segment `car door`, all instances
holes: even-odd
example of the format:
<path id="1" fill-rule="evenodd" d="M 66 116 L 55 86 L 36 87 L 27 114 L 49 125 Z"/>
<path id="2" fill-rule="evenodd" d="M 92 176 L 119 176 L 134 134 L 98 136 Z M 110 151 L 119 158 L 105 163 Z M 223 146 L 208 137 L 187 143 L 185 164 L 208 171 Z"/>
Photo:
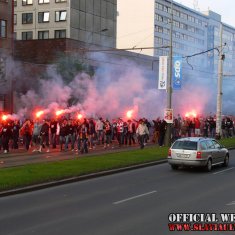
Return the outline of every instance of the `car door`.
<path id="1" fill-rule="evenodd" d="M 208 149 L 208 154 L 210 154 L 212 158 L 212 164 L 214 164 L 218 163 L 219 159 L 218 160 L 219 155 L 216 150 L 214 144 L 212 140 L 206 140 L 206 142 Z"/>
<path id="2" fill-rule="evenodd" d="M 223 149 L 219 143 L 215 140 L 212 140 L 213 144 L 214 144 L 215 148 L 216 155 L 218 159 L 218 162 L 222 162 L 224 161 L 225 153 Z"/>

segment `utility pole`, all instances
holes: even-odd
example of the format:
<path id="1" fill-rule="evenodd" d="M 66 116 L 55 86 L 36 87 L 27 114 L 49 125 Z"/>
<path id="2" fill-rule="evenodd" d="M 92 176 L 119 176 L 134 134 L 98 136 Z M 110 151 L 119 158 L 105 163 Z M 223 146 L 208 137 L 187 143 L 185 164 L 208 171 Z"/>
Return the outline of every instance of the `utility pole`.
<path id="1" fill-rule="evenodd" d="M 173 0 L 171 0 L 171 11 L 170 28 L 170 38 L 169 55 L 169 64 L 168 71 L 167 88 L 167 109 L 172 109 L 172 72 L 173 48 L 173 36 L 172 38 L 173 32 Z M 168 146 L 171 144 L 171 131 L 172 125 L 171 123 L 167 123 L 167 127 L 165 135 L 165 145 Z"/>
<path id="2" fill-rule="evenodd" d="M 223 25 L 221 21 L 220 28 L 220 44 L 219 55 L 218 70 L 218 74 L 217 91 L 217 104 L 216 121 L 216 136 L 218 139 L 220 138 L 222 133 L 221 132 L 222 113 L 222 99 L 223 91 L 222 93 L 223 68 L 223 61 L 225 57 L 224 58 L 223 49 Z"/>

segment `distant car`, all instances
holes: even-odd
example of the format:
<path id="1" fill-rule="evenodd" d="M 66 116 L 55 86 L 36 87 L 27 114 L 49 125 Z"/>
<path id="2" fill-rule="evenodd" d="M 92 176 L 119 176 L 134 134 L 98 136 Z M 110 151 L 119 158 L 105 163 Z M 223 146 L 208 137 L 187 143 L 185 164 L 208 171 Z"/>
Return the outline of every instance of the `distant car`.
<path id="1" fill-rule="evenodd" d="M 182 138 L 175 141 L 170 148 L 168 152 L 168 162 L 175 171 L 180 166 L 203 167 L 208 171 L 211 171 L 212 166 L 221 164 L 226 167 L 228 166 L 229 162 L 229 154 L 228 150 L 214 139 L 210 138 L 194 137 L 190 137 L 186 138 Z"/>

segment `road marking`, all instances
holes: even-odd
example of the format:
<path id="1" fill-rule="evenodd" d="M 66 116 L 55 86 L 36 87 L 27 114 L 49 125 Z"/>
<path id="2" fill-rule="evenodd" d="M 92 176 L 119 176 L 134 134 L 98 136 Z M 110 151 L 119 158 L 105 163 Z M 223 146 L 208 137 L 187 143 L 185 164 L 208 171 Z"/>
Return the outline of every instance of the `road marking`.
<path id="1" fill-rule="evenodd" d="M 156 193 L 158 191 L 152 191 L 144 194 L 142 194 L 135 196 L 122 200 L 112 203 L 115 205 L 123 203 L 131 200 L 146 196 L 152 194 Z"/>
<path id="2" fill-rule="evenodd" d="M 235 167 L 230 167 L 232 168 L 229 168 L 225 170 L 219 171 L 212 174 L 216 175 L 214 174 L 218 174 L 231 170 L 235 168 Z"/>
<path id="3" fill-rule="evenodd" d="M 227 204 L 225 205 L 230 206 L 235 205 L 235 201 L 233 201 Z"/>

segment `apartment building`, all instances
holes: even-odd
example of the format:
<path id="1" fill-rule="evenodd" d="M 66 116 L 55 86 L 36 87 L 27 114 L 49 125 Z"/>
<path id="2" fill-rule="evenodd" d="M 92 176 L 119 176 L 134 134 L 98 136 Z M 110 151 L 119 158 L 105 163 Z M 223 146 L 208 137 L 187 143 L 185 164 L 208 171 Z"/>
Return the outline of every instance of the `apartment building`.
<path id="1" fill-rule="evenodd" d="M 19 0 L 15 1 L 14 25 L 15 31 L 15 36 L 16 40 L 34 40 L 57 39 L 69 39 L 76 40 L 90 44 L 94 44 L 99 46 L 114 47 L 116 46 L 116 9 L 117 7 L 116 0 Z"/>
<path id="2" fill-rule="evenodd" d="M 142 50 L 141 53 L 151 55 L 156 57 L 170 54 L 168 48 L 160 48 L 162 47 L 170 45 L 171 6 L 171 0 L 153 0 L 146 3 L 142 0 L 119 0 L 118 5 L 117 30 L 117 46 L 123 48 L 132 46 L 143 47 L 155 47 L 150 50 Z M 220 26 L 222 23 L 223 29 L 223 43 L 226 43 L 226 47 L 224 50 L 225 55 L 224 66 L 224 73 L 234 73 L 235 52 L 235 28 L 226 24 L 221 21 L 221 15 L 211 11 L 204 12 L 200 12 L 173 1 L 173 30 L 172 34 L 173 40 L 173 55 L 177 55 L 185 57 L 211 49 L 220 45 Z M 217 71 L 218 61 L 218 52 L 215 50 L 199 56 L 192 57 L 187 61 L 194 67 L 209 68 L 213 71 Z M 130 18 L 129 8 L 125 8 L 125 4 L 131 4 L 132 12 L 139 12 L 137 17 Z M 141 5 L 144 12 L 148 12 L 148 14 L 145 18 L 141 17 Z M 135 26 L 139 25 L 138 31 Z M 138 38 L 136 35 L 138 32 Z"/>
<path id="3" fill-rule="evenodd" d="M 13 46 L 13 27 L 12 22 L 13 14 L 12 1 L 8 0 L 0 0 L 0 53 L 4 53 L 11 54 Z"/>
<path id="4" fill-rule="evenodd" d="M 12 108 L 12 98 L 11 85 L 12 83 L 11 78 L 9 74 L 9 69 L 7 65 L 12 55 L 14 47 L 13 46 L 13 9 L 14 11 L 13 5 L 13 1 L 11 0 L 0 0 L 0 113 L 4 111 L 11 112 Z"/>
<path id="5" fill-rule="evenodd" d="M 199 12 L 174 2 L 173 7 L 173 41 L 174 55 L 188 56 L 214 48 L 218 48 L 220 45 L 220 30 L 222 24 L 222 43 L 227 45 L 224 48 L 225 59 L 224 62 L 224 73 L 231 74 L 235 72 L 233 65 L 235 61 L 234 53 L 235 37 L 235 28 L 226 24 L 221 21 L 221 16 L 215 12 L 211 11 L 203 12 Z M 155 4 L 155 37 L 154 44 L 155 46 L 164 45 L 169 45 L 169 39 L 171 11 L 171 1 L 167 0 L 158 0 Z M 218 70 L 218 50 L 214 50 L 202 55 L 190 58 L 190 63 L 201 68 L 208 68 L 215 72 Z M 155 56 L 166 55 L 169 53 L 167 49 L 155 50 Z"/>

